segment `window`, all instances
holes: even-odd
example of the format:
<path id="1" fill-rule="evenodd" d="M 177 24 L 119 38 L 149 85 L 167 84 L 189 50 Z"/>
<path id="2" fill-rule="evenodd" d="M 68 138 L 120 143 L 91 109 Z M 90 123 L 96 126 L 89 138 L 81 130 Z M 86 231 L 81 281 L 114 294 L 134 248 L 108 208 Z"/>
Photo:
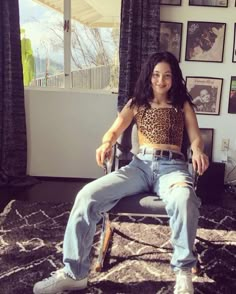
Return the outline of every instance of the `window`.
<path id="1" fill-rule="evenodd" d="M 104 89 L 117 88 L 118 80 L 118 57 L 119 35 L 119 17 L 111 17 L 110 14 L 114 15 L 113 11 L 115 3 L 120 3 L 114 0 L 113 5 L 102 3 L 100 1 L 83 1 L 71 0 L 71 7 L 72 18 L 71 51 L 72 85 L 74 87 L 89 89 Z M 117 11 L 120 12 L 120 8 L 117 4 Z M 90 2 L 94 5 L 89 5 Z M 97 5 L 100 3 L 100 7 Z"/>
<path id="2" fill-rule="evenodd" d="M 21 40 L 22 58 L 24 81 L 24 86 L 53 87 L 64 87 L 64 49 L 55 43 L 55 35 L 63 39 L 63 27 L 58 25 L 58 23 L 63 23 L 63 15 L 60 13 L 55 11 L 32 0 L 19 0 L 20 16 Z"/>
<path id="3" fill-rule="evenodd" d="M 116 91 L 118 87 L 118 82 L 119 58 L 118 54 L 119 46 L 119 34 L 120 10 L 121 0 L 116 0 L 112 3 L 108 0 L 104 0 L 101 6 L 100 1 L 88 0 L 65 0 L 65 5 L 63 0 L 19 0 L 20 8 L 20 22 L 22 39 L 23 49 L 27 47 L 27 51 L 22 50 L 22 58 L 24 69 L 24 86 L 52 87 L 65 87 L 65 77 L 69 76 L 70 80 L 66 87 L 88 89 L 99 89 Z M 71 17 L 71 28 L 69 25 L 67 14 L 69 10 Z M 68 58 L 64 57 L 64 50 L 65 54 L 69 54 L 69 63 Z M 69 34 L 69 38 L 64 33 L 64 29 Z M 64 6 L 65 8 L 65 21 L 64 18 Z"/>

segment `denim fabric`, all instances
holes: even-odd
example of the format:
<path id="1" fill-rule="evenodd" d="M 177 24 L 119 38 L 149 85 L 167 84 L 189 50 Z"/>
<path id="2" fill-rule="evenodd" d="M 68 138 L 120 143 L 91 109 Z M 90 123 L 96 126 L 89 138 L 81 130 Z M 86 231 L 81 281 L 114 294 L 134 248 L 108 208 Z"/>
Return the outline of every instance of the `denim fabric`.
<path id="1" fill-rule="evenodd" d="M 181 268 L 190 268 L 195 265 L 196 259 L 192 252 L 198 223 L 200 200 L 196 195 L 192 185 L 192 177 L 188 170 L 187 162 L 181 160 L 165 159 L 154 156 L 150 154 L 139 154 L 133 158 L 130 164 L 120 169 L 102 177 L 84 186 L 77 196 L 68 221 L 64 237 L 63 254 L 64 269 L 67 274 L 76 279 L 82 278 L 88 275 L 90 263 L 89 257 L 97 224 L 100 220 L 103 213 L 109 211 L 121 198 L 141 192 L 146 192 L 151 190 L 160 196 L 166 205 L 166 209 L 170 218 L 171 240 L 174 250 L 171 261 L 171 265 L 174 270 Z M 188 183 L 182 187 L 181 183 Z"/>

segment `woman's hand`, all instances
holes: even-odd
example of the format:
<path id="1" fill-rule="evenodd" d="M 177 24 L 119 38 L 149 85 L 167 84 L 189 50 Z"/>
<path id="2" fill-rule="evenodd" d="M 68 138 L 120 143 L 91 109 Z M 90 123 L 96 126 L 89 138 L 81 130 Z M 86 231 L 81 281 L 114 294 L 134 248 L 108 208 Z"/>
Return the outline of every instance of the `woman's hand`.
<path id="1" fill-rule="evenodd" d="M 193 151 L 192 158 L 192 162 L 194 171 L 195 171 L 200 175 L 201 175 L 205 172 L 209 165 L 209 161 L 208 156 L 204 153 L 200 151 Z"/>
<path id="2" fill-rule="evenodd" d="M 104 164 L 106 160 L 110 160 L 111 159 L 112 151 L 112 145 L 111 141 L 107 141 L 103 143 L 96 149 L 96 160 L 98 165 L 102 167 L 104 167 Z"/>

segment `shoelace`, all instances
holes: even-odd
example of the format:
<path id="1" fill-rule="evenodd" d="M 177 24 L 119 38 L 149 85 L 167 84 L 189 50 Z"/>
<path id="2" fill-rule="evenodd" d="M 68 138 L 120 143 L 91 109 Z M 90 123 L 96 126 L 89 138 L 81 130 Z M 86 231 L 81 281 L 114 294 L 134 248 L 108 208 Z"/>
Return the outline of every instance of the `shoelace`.
<path id="1" fill-rule="evenodd" d="M 62 275 L 63 274 L 63 270 L 59 270 L 51 272 L 50 276 L 47 278 L 43 279 L 44 282 L 46 282 L 46 284 L 50 282 L 51 283 L 53 281 L 55 281 L 58 275 Z"/>

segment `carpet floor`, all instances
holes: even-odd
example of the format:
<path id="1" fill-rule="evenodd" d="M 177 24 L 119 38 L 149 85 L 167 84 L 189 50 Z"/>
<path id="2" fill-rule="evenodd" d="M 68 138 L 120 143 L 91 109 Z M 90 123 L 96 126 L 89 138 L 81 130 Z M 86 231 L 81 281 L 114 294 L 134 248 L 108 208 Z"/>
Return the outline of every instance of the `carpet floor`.
<path id="1" fill-rule="evenodd" d="M 0 294 L 32 294 L 32 288 L 35 282 L 49 276 L 51 272 L 62 267 L 62 245 L 64 232 L 71 207 L 71 203 L 36 203 L 13 200 L 8 204 L 0 215 Z M 100 232 L 100 224 L 98 227 L 91 256 L 92 262 L 88 288 L 78 293 L 100 293 L 109 294 L 146 292 L 144 294 L 168 294 L 173 293 L 174 277 L 169 265 L 172 249 L 169 241 L 170 231 L 168 224 L 159 219 L 135 217 L 117 217 L 113 218 L 113 236 L 104 265 L 103 271 L 99 273 L 95 272 L 93 265 L 96 258 Z M 232 294 L 236 292 L 236 212 L 232 210 L 214 206 L 202 206 L 196 243 L 196 247 L 202 269 L 201 275 L 194 277 L 195 293 L 216 294 Z"/>

